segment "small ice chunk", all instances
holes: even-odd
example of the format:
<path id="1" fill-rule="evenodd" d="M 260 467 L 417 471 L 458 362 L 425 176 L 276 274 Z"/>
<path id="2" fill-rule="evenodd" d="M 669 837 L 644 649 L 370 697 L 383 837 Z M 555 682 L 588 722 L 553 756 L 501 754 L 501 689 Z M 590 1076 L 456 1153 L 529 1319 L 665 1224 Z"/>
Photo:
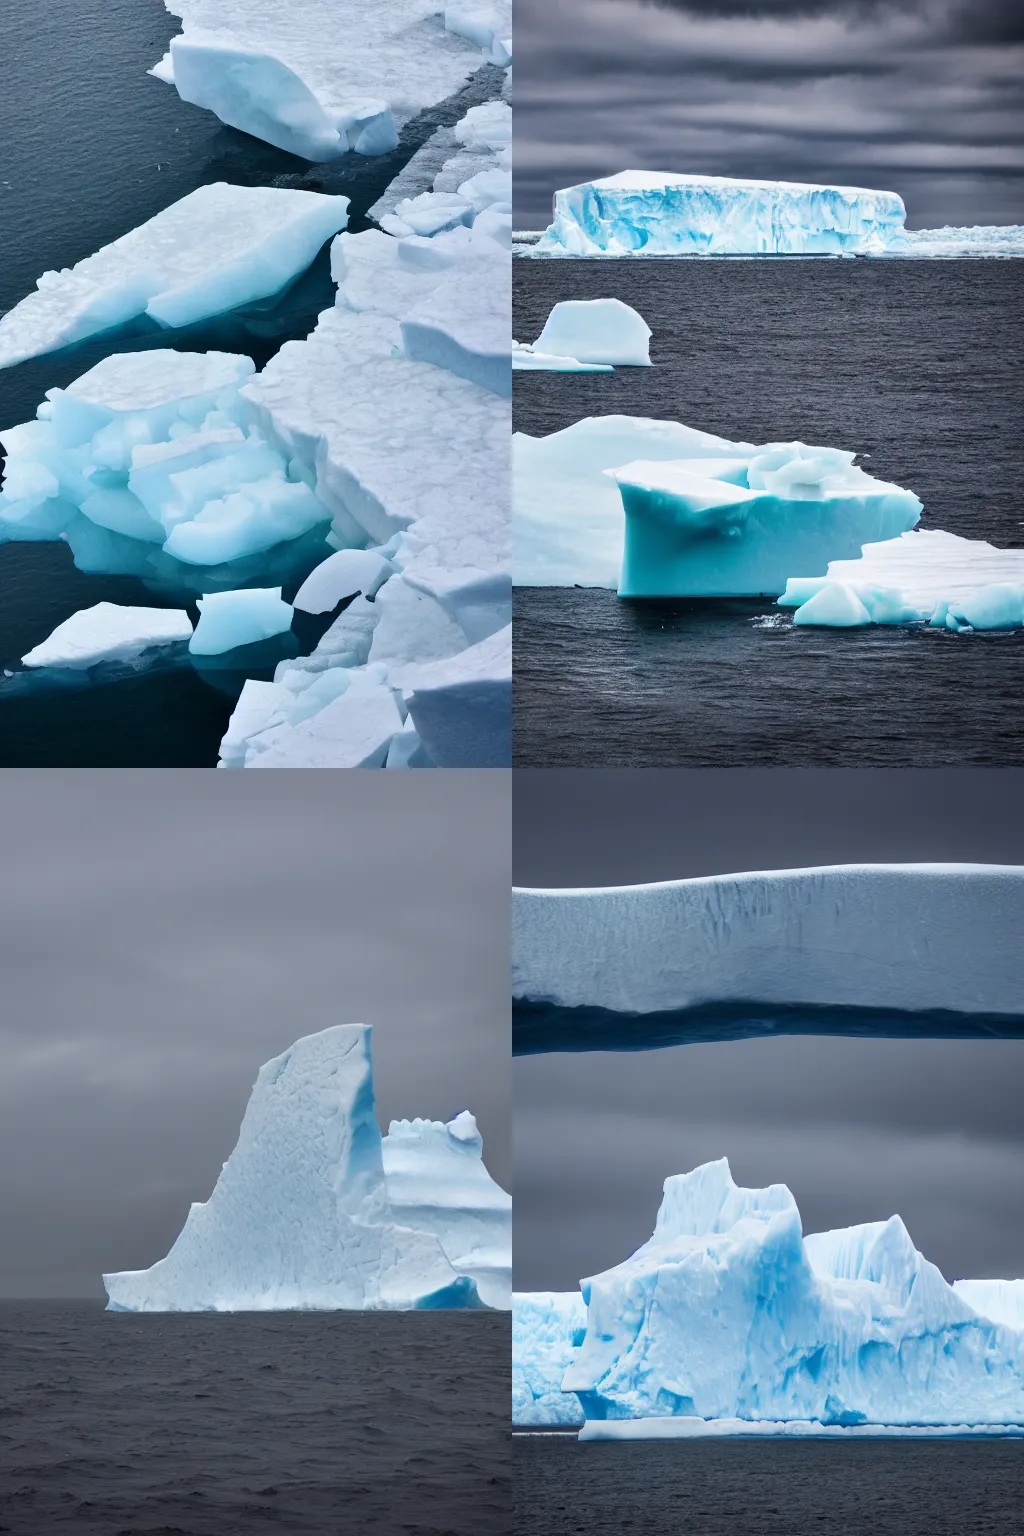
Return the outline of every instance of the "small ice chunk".
<path id="1" fill-rule="evenodd" d="M 343 599 L 360 592 L 372 598 L 381 585 L 394 571 L 393 564 L 376 550 L 342 549 L 331 555 L 311 572 L 298 591 L 293 607 L 305 612 L 318 614 L 331 611 Z"/>
<path id="2" fill-rule="evenodd" d="M 452 657 L 407 668 L 401 676 L 409 711 L 421 740 L 432 761 L 439 767 L 505 767 L 511 763 L 511 712 L 512 626 L 507 627 Z"/>
<path id="3" fill-rule="evenodd" d="M 22 659 L 24 666 L 32 668 L 48 666 L 83 669 L 103 660 L 122 660 L 135 658 L 148 649 L 190 640 L 193 632 L 188 613 L 179 610 L 124 606 L 102 601 L 90 608 L 78 611 L 58 626 L 47 639 L 32 649 Z"/>
<path id="4" fill-rule="evenodd" d="M 837 627 L 852 627 L 866 625 L 871 622 L 870 613 L 853 588 L 844 583 L 833 582 L 828 584 L 808 600 L 794 615 L 794 623 L 798 625 L 822 624 Z"/>
<path id="5" fill-rule="evenodd" d="M 651 330 L 642 317 L 628 305 L 615 298 L 561 301 L 552 308 L 541 333 L 534 344 L 537 352 L 578 359 L 581 363 L 650 366 L 649 345 Z"/>
<path id="6" fill-rule="evenodd" d="M 260 589 L 254 588 L 208 594 L 199 600 L 200 619 L 189 646 L 194 655 L 216 655 L 284 633 L 291 628 L 293 607 L 281 600 L 281 587 Z"/>
<path id="7" fill-rule="evenodd" d="M 557 356 L 538 352 L 531 346 L 512 341 L 512 371 L 596 372 L 609 372 L 614 371 L 610 364 L 600 363 L 584 363 L 573 357 Z"/>

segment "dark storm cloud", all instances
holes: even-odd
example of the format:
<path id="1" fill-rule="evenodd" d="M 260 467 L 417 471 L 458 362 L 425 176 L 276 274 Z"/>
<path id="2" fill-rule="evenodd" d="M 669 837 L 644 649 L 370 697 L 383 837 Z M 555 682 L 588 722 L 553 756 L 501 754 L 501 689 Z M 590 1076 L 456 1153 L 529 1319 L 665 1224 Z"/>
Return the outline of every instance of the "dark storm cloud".
<path id="1" fill-rule="evenodd" d="M 517 1288 L 562 1289 L 626 1256 L 651 1232 L 664 1177 L 726 1155 L 740 1184 L 788 1183 L 810 1232 L 901 1214 L 919 1248 L 950 1277 L 1024 1274 L 1024 1049 L 1016 1042 L 865 1041 L 807 1037 L 685 1047 L 655 1052 L 524 1057 L 513 1063 Z M 935 860 L 1024 863 L 1024 774 L 1017 770 L 758 770 L 564 773 L 518 771 L 514 777 L 514 880 L 517 885 L 556 886 L 620 884 L 722 872 L 865 860 Z"/>
<path id="2" fill-rule="evenodd" d="M 340 1022 L 373 1023 L 378 1117 L 447 1117 L 466 1106 L 479 1118 L 491 1173 L 508 1187 L 508 781 L 503 773 L 246 775 L 148 772 L 6 774 L 0 924 L 4 995 L 0 1089 L 0 1295 L 98 1294 L 101 1270 L 147 1266 L 167 1251 L 192 1200 L 206 1198 L 233 1144 L 257 1068 L 300 1036 Z"/>
<path id="3" fill-rule="evenodd" d="M 545 225 L 554 188 L 633 167 L 883 186 L 902 193 L 911 226 L 1022 221 L 1024 146 L 1024 11 L 1002 0 L 921 0 L 917 3 L 860 3 L 856 0 L 776 0 L 772 4 L 741 0 L 565 0 L 560 4 L 518 0 L 516 23 L 515 187 L 517 224 L 525 228 Z"/>

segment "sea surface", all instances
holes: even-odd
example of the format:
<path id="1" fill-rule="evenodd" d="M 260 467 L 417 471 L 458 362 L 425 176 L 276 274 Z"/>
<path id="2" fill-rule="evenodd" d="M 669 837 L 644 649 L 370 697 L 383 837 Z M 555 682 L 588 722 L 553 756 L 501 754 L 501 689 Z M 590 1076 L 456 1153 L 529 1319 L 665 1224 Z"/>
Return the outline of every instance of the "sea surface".
<path id="1" fill-rule="evenodd" d="M 509 1315 L 481 1312 L 212 1314 L 107 1314 L 99 1302 L 0 1303 L 0 1532 L 36 1536 L 65 1531 L 80 1536 L 299 1536 L 412 1533 L 416 1536 L 507 1536 L 510 1526 Z"/>
<path id="2" fill-rule="evenodd" d="M 436 125 L 456 121 L 470 105 L 492 94 L 498 71 L 482 69 L 462 94 L 406 125 L 398 150 L 378 158 L 349 155 L 327 165 L 311 164 L 221 124 L 214 115 L 182 101 L 173 88 L 147 74 L 181 26 L 159 0 L 48 0 L 44 7 L 0 0 L 0 92 L 4 130 L 0 138 L 0 313 L 30 292 L 44 270 L 68 267 L 200 186 L 212 182 L 288 186 L 349 196 L 349 229 L 367 228 L 365 213 Z M 65 543 L 0 544 L 0 766 L 202 766 L 216 764 L 218 746 L 245 676 L 271 676 L 275 656 L 234 671 L 196 672 L 184 653 L 165 657 L 152 669 L 113 668 L 89 678 L 36 678 L 19 671 L 21 657 L 75 611 L 101 601 L 152 606 L 184 606 L 178 598 L 152 591 L 135 577 L 81 574 Z M 112 352 L 167 347 L 244 352 L 261 368 L 286 340 L 305 337 L 334 298 L 328 246 L 285 293 L 187 329 L 167 332 L 146 321 L 0 372 L 0 430 L 32 418 L 49 387 L 64 387 Z M 284 577 L 287 600 L 323 549 Z M 247 585 L 277 585 L 283 576 L 270 574 Z"/>
<path id="3" fill-rule="evenodd" d="M 1024 1503 L 1024 1441 L 747 1442 L 735 1441 L 614 1444 L 579 1444 L 572 1435 L 514 1436 L 514 1536 L 826 1536 L 1020 1536 Z"/>
<path id="4" fill-rule="evenodd" d="M 553 303 L 570 298 L 618 297 L 641 312 L 652 328 L 652 368 L 621 368 L 607 375 L 514 374 L 514 428 L 541 436 L 589 415 L 617 413 L 676 420 L 732 439 L 802 441 L 856 450 L 866 470 L 914 490 L 925 504 L 921 525 L 1009 547 L 1024 545 L 1024 505 L 1019 472 L 1019 424 L 1024 415 L 1019 336 L 1024 326 L 1024 261 L 937 261 L 791 260 L 548 261 L 523 258 L 513 263 L 513 331 L 518 340 L 534 341 Z M 916 627 L 837 631 L 793 627 L 766 599 L 619 600 L 612 591 L 576 588 L 519 589 L 515 593 L 514 763 L 521 766 L 1024 764 L 1024 633 L 956 635 Z"/>

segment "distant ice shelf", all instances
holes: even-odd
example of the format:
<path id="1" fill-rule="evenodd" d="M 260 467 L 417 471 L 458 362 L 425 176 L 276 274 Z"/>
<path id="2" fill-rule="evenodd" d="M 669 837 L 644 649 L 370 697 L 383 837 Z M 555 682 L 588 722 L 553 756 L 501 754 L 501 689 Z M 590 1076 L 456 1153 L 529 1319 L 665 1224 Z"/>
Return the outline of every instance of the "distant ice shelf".
<path id="1" fill-rule="evenodd" d="M 784 1184 L 748 1190 L 735 1185 L 725 1158 L 666 1180 L 653 1236 L 622 1264 L 584 1280 L 577 1294 L 516 1294 L 513 1298 L 514 1423 L 555 1425 L 585 1422 L 580 1438 L 680 1438 L 698 1435 L 945 1434 L 1019 1434 L 1024 1426 L 1024 1331 L 990 1315 L 976 1281 L 953 1287 L 916 1249 L 900 1217 L 804 1237 L 795 1199 Z"/>
<path id="2" fill-rule="evenodd" d="M 346 1024 L 303 1038 L 260 1070 L 236 1142 L 208 1201 L 193 1205 L 168 1255 L 146 1270 L 104 1275 L 110 1311 L 227 1311 L 508 1307 L 511 1270 L 511 1200 L 490 1178 L 482 1162 L 482 1143 L 472 1116 L 464 1111 L 445 1124 L 422 1120 L 394 1122 L 382 1141 L 375 1117 L 370 1028 Z"/>
<path id="3" fill-rule="evenodd" d="M 854 452 L 793 442 L 756 445 L 734 442 L 677 423 L 622 416 L 591 417 L 541 439 L 517 432 L 513 440 L 513 522 L 515 583 L 524 586 L 586 585 L 617 588 L 621 596 L 782 594 L 795 561 L 811 574 L 825 574 L 830 559 L 857 557 L 866 541 L 893 538 L 917 524 L 923 505 L 913 492 L 874 478 L 853 463 Z"/>
<path id="4" fill-rule="evenodd" d="M 1024 917 L 1024 867 L 941 864 L 866 864 L 713 876 L 652 885 L 586 890 L 516 890 L 513 894 L 514 1050 L 525 1051 L 645 1048 L 663 1044 L 797 1032 L 875 1035 L 969 1035 L 1019 1037 L 1024 1033 L 1024 988 L 1008 960 Z"/>
<path id="5" fill-rule="evenodd" d="M 5 367 L 112 329 L 144 314 L 164 327 L 181 327 L 276 293 L 308 267 L 323 243 L 347 224 L 349 198 L 283 188 L 237 186 L 219 182 L 199 188 L 70 269 L 45 272 L 34 291 L 0 318 L 0 367 Z"/>
<path id="6" fill-rule="evenodd" d="M 166 0 L 167 10 L 181 18 L 182 30 L 152 73 L 175 87 L 183 99 L 214 112 L 223 122 L 296 155 L 319 163 L 352 151 L 369 156 L 395 148 L 401 126 L 419 112 L 453 94 L 486 61 L 506 67 L 511 59 L 511 0 L 457 0 L 443 8 L 428 0 L 388 0 L 387 5 L 369 5 L 357 0 Z"/>

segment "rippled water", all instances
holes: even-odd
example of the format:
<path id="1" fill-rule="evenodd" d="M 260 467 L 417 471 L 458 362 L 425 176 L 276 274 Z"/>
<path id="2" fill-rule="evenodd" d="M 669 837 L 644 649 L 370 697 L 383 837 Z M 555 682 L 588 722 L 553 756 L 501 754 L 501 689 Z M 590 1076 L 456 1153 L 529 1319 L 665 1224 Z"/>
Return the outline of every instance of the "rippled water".
<path id="1" fill-rule="evenodd" d="M 507 1314 L 441 1312 L 195 1315 L 114 1315 L 84 1303 L 0 1303 L 0 1531 L 36 1536 L 65 1531 L 90 1536 L 257 1536 L 261 1533 L 420 1533 L 424 1536 L 508 1536 L 510 1503 L 509 1320 Z"/>
<path id="2" fill-rule="evenodd" d="M 858 450 L 869 471 L 915 490 L 926 504 L 922 524 L 1009 547 L 1024 543 L 1017 443 L 1024 402 L 1016 334 L 1024 321 L 1024 262 L 674 261 L 648 262 L 522 261 L 514 263 L 514 333 L 532 341 L 553 303 L 571 297 L 617 296 L 637 308 L 653 327 L 652 367 L 599 375 L 515 374 L 514 425 L 535 436 L 558 430 L 585 416 L 617 412 L 673 419 L 738 440 L 800 439 Z M 519 589 L 515 606 L 515 762 L 521 766 L 1018 764 L 1024 762 L 1024 633 L 957 636 L 913 628 L 828 631 L 758 624 L 773 612 L 770 599 L 621 601 L 610 592 L 581 589 Z"/>

